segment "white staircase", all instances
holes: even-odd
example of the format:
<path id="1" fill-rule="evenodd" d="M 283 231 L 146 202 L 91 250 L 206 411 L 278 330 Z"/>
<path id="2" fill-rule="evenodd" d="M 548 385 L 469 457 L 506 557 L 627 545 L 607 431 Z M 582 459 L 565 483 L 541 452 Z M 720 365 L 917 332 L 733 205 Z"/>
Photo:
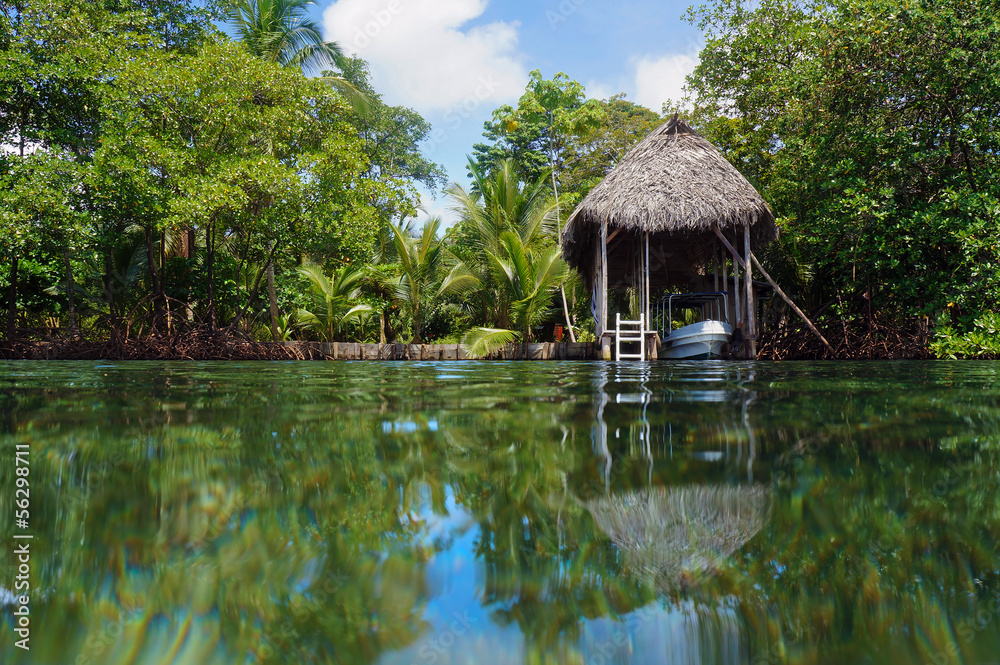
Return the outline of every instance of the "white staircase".
<path id="1" fill-rule="evenodd" d="M 626 360 L 646 360 L 645 340 L 646 334 L 644 315 L 641 314 L 638 320 L 622 320 L 620 314 L 616 312 L 615 361 Z M 623 353 L 621 347 L 623 343 L 628 344 L 639 343 L 639 353 Z"/>

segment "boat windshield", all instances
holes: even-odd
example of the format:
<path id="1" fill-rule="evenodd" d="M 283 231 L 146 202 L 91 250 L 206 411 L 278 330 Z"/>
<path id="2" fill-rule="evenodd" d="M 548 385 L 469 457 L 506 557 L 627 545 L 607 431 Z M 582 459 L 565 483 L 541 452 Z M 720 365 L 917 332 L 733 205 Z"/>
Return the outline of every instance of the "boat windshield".
<path id="1" fill-rule="evenodd" d="M 664 295 L 656 305 L 656 315 L 661 323 L 662 337 L 666 337 L 672 329 L 673 309 L 701 309 L 705 318 L 710 318 L 728 323 L 728 292 L 721 291 L 717 292 L 702 292 L 671 294 Z"/>

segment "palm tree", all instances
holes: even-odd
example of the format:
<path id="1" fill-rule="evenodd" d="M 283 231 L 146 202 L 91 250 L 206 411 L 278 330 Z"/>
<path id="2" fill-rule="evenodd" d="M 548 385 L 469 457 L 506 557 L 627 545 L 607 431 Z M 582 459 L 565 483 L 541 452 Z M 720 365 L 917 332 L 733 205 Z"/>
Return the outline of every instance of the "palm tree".
<path id="1" fill-rule="evenodd" d="M 515 232 L 527 246 L 536 244 L 549 229 L 543 226 L 546 212 L 544 206 L 548 186 L 545 175 L 533 183 L 521 183 L 514 160 L 503 160 L 490 173 L 484 173 L 473 159 L 469 157 L 468 164 L 473 183 L 470 191 L 456 184 L 448 191 L 456 205 L 455 209 L 466 221 L 477 249 L 494 251 L 499 247 L 501 235 L 506 231 Z"/>
<path id="2" fill-rule="evenodd" d="M 500 240 L 501 251 L 497 253 L 487 252 L 495 283 L 501 287 L 510 305 L 509 311 L 511 328 L 476 328 L 469 332 L 463 340 L 470 357 L 480 357 L 489 354 L 518 339 L 528 342 L 532 339 L 531 328 L 542 322 L 550 315 L 553 298 L 567 271 L 567 267 L 557 247 L 530 249 L 516 233 L 508 231 L 502 234 Z"/>
<path id="3" fill-rule="evenodd" d="M 255 56 L 284 65 L 301 67 L 306 70 L 321 71 L 335 64 L 342 54 L 338 45 L 322 39 L 319 25 L 307 17 L 309 5 L 317 4 L 312 0 L 231 0 L 227 15 L 227 19 L 237 32 L 239 38 Z"/>
<path id="4" fill-rule="evenodd" d="M 301 68 L 305 74 L 319 73 L 321 79 L 329 83 L 349 100 L 357 112 L 364 113 L 368 108 L 368 101 L 356 87 L 344 78 L 328 71 L 338 65 L 343 55 L 339 45 L 334 42 L 323 40 L 320 26 L 307 15 L 309 7 L 316 4 L 315 0 L 226 0 L 228 6 L 225 19 L 236 32 L 239 40 L 257 57 L 289 67 Z"/>
<path id="5" fill-rule="evenodd" d="M 344 55 L 336 42 L 324 41 L 319 24 L 309 18 L 309 7 L 316 4 L 315 0 L 227 0 L 226 20 L 249 51 L 259 58 L 288 67 L 297 67 L 307 74 L 321 74 L 320 79 L 330 84 L 348 100 L 357 112 L 363 114 L 368 111 L 368 99 L 348 80 L 329 71 L 338 65 Z"/>
<path id="6" fill-rule="evenodd" d="M 541 248 L 552 229 L 548 225 L 544 203 L 547 192 L 547 182 L 544 176 L 527 185 L 520 180 L 515 163 L 511 160 L 502 161 L 488 174 L 481 171 L 471 158 L 468 165 L 474 182 L 470 191 L 454 184 L 449 193 L 455 202 L 455 209 L 463 218 L 462 231 L 464 244 L 470 251 L 464 260 L 475 272 L 483 287 L 477 297 L 481 320 L 494 327 L 504 329 L 511 328 L 511 291 L 499 282 L 488 256 L 505 256 L 504 234 L 510 233 L 517 237 L 519 244 L 527 250 L 533 251 Z"/>
<path id="7" fill-rule="evenodd" d="M 411 318 L 413 326 L 413 336 L 411 343 L 422 343 L 422 327 L 426 310 L 446 296 L 470 290 L 481 283 L 461 262 L 456 263 L 445 276 L 444 271 L 448 254 L 443 240 L 436 239 L 440 224 L 440 219 L 432 218 L 426 224 L 419 238 L 410 236 L 411 227 L 402 228 L 390 224 L 393 243 L 401 272 L 399 277 L 386 280 L 394 296 Z"/>
<path id="8" fill-rule="evenodd" d="M 361 286 L 366 274 L 364 269 L 346 265 L 329 277 L 325 275 L 320 267 L 312 264 L 301 266 L 297 271 L 310 282 L 309 294 L 313 302 L 312 310 L 300 309 L 297 314 L 300 326 L 313 330 L 322 341 L 335 341 L 347 324 L 367 318 L 373 311 L 371 307 L 365 304 L 355 305 L 351 303 L 361 294 Z"/>

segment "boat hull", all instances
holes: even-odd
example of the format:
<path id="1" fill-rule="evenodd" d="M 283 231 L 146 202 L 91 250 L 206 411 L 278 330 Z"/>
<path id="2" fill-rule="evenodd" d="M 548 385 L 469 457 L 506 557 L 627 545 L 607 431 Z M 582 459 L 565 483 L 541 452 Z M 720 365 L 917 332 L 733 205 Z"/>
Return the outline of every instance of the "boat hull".
<path id="1" fill-rule="evenodd" d="M 709 320 L 685 326 L 674 331 L 663 340 L 659 357 L 669 359 L 717 359 L 725 357 L 732 334 L 732 329 L 730 325 L 721 321 Z"/>

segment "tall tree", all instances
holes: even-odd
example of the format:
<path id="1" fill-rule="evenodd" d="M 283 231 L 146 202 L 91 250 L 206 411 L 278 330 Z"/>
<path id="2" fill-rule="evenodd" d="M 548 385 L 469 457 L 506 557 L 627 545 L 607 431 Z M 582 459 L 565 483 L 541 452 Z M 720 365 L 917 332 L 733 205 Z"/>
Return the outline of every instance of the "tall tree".
<path id="1" fill-rule="evenodd" d="M 993 175 L 1000 166 L 1000 21 L 995 0 L 948 0 L 931 4 L 900 0 L 830 1 L 805 5 L 787 0 L 766 0 L 752 6 L 739 0 L 721 0 L 694 10 L 691 16 L 706 32 L 706 46 L 691 81 L 702 109 L 731 120 L 704 123 L 708 133 L 719 127 L 738 131 L 719 135 L 722 149 L 745 152 L 749 163 L 761 166 L 759 184 L 776 212 L 782 232 L 774 272 L 800 276 L 804 293 L 816 310 L 832 302 L 831 312 L 852 315 L 838 303 L 854 298 L 866 306 L 859 313 L 870 326 L 875 315 L 904 322 L 920 316 L 940 316 L 962 329 L 1000 298 L 1000 259 L 994 246 L 1000 206 L 1000 182 Z"/>
<path id="2" fill-rule="evenodd" d="M 332 70 L 339 69 L 343 56 L 340 46 L 336 42 L 323 40 L 320 26 L 308 16 L 309 8 L 316 4 L 315 0 L 223 0 L 227 7 L 226 18 L 229 25 L 236 31 L 238 39 L 256 56 L 288 67 L 299 68 L 306 74 L 316 74 L 346 96 L 357 109 L 364 110 L 367 106 L 367 99 L 351 82 Z"/>
<path id="3" fill-rule="evenodd" d="M 564 166 L 565 152 L 570 140 L 584 134 L 597 125 L 603 116 L 601 105 L 595 100 L 587 100 L 584 86 L 561 72 L 549 80 L 543 78 L 540 70 L 534 70 L 522 96 L 515 107 L 505 105 L 495 110 L 490 121 L 484 124 L 484 135 L 491 143 L 474 145 L 475 161 L 480 171 L 489 171 L 505 160 L 512 159 L 518 167 L 520 177 L 529 182 L 536 180 L 543 174 L 559 176 Z"/>
<path id="4" fill-rule="evenodd" d="M 306 73 L 320 73 L 322 78 L 342 93 L 361 111 L 367 110 L 367 99 L 355 86 L 342 76 L 328 71 L 340 65 L 344 54 L 335 42 L 323 40 L 320 26 L 307 15 L 309 7 L 316 4 L 313 0 L 227 0 L 229 4 L 226 16 L 228 23 L 236 32 L 239 39 L 254 56 L 289 67 L 300 68 Z M 278 313 L 273 260 L 269 260 L 266 266 L 272 337 L 278 339 Z"/>

